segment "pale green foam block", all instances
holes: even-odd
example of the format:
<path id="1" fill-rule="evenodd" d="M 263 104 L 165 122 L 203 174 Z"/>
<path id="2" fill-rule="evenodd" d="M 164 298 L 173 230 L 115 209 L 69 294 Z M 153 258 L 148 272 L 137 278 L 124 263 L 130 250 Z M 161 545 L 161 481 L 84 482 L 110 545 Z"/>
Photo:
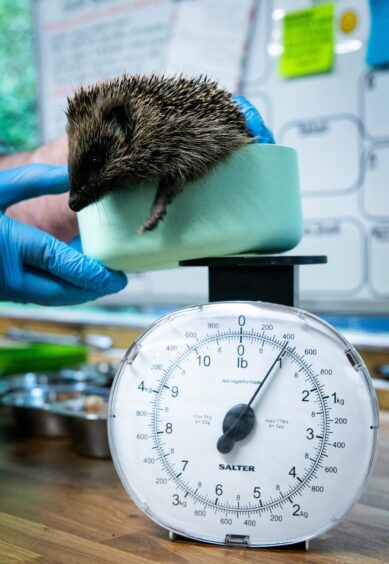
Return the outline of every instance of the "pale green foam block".
<path id="1" fill-rule="evenodd" d="M 157 190 L 157 183 L 145 183 L 129 186 L 126 190 L 110 194 L 98 203 L 90 205 L 78 214 L 79 225 L 83 250 L 86 255 L 97 259 L 110 268 L 134 272 L 176 267 L 180 261 L 211 256 L 220 256 L 248 252 L 270 253 L 286 251 L 296 246 L 302 237 L 303 226 L 296 151 L 290 148 L 278 145 L 267 145 L 253 144 L 242 148 L 200 180 L 186 185 L 183 191 L 168 207 L 167 214 L 154 231 L 140 235 L 136 232 L 148 216 Z"/>

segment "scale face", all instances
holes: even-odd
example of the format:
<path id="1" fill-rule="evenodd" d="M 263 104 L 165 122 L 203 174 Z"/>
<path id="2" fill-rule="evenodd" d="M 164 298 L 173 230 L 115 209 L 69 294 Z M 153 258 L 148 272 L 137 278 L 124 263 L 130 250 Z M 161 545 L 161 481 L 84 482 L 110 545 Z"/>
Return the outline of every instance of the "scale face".
<path id="1" fill-rule="evenodd" d="M 372 468 L 377 442 L 378 414 L 376 399 L 367 370 L 358 354 L 349 343 L 330 326 L 315 316 L 294 308 L 258 302 L 218 302 L 179 310 L 160 319 L 138 339 L 126 354 L 112 388 L 109 412 L 109 436 L 112 456 L 123 485 L 136 504 L 154 521 L 175 533 L 201 541 L 224 544 L 242 544 L 255 547 L 283 545 L 307 540 L 333 527 L 360 497 Z"/>

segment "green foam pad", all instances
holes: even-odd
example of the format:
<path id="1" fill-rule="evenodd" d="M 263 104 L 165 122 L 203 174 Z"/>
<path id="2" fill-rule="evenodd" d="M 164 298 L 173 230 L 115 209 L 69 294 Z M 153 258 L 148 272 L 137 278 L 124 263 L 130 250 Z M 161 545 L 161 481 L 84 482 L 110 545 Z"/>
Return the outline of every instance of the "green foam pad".
<path id="1" fill-rule="evenodd" d="M 297 245 L 303 233 L 302 213 L 296 153 L 292 148 L 276 145 L 266 145 L 254 144 L 243 147 L 199 180 L 187 184 L 182 193 L 168 206 L 167 214 L 154 231 L 138 235 L 137 231 L 149 215 L 157 188 L 157 182 L 146 182 L 130 186 L 124 190 L 111 193 L 97 203 L 90 205 L 78 214 L 80 233 L 84 253 L 99 260 L 110 268 L 134 272 L 176 267 L 180 261 L 211 256 L 219 256 L 247 252 L 271 253 L 286 251 Z"/>

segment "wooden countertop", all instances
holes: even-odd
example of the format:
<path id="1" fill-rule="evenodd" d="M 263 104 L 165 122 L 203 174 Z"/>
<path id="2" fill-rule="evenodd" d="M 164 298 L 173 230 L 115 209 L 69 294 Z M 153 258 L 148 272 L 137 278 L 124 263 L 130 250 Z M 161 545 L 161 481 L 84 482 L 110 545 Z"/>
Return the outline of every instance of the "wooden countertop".
<path id="1" fill-rule="evenodd" d="M 25 439 L 16 441 L 6 437 L 3 429 L 0 442 L 0 562 L 4 564 L 13 562 L 66 563 L 146 563 L 156 562 L 184 564 L 188 562 L 205 563 L 227 562 L 231 564 L 244 562 L 332 564 L 336 563 L 368 564 L 389 562 L 389 414 L 383 414 L 381 421 L 380 450 L 375 470 L 361 501 L 348 515 L 337 528 L 311 542 L 309 553 L 294 549 L 241 549 L 210 546 L 184 540 L 170 542 L 165 531 L 145 517 L 128 498 L 117 477 L 111 461 L 86 459 L 72 453 L 66 440 Z"/>

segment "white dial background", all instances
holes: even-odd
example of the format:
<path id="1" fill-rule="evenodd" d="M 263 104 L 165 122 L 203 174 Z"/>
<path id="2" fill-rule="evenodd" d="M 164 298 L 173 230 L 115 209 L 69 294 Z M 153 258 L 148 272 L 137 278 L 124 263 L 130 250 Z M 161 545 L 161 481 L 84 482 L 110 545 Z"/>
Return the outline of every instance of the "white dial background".
<path id="1" fill-rule="evenodd" d="M 136 503 L 159 524 L 190 537 L 211 542 L 225 543 L 226 535 L 245 535 L 252 546 L 284 544 L 309 538 L 333 526 L 359 497 L 371 468 L 375 450 L 378 421 L 376 401 L 365 367 L 353 348 L 331 328 L 313 316 L 295 309 L 265 304 L 229 302 L 186 308 L 161 319 L 143 335 L 127 354 L 115 380 L 111 397 L 109 428 L 112 455 L 123 484 Z M 239 404 L 247 405 L 273 364 L 273 368 L 251 405 L 255 415 L 254 425 L 247 437 L 232 444 L 229 454 L 221 454 L 217 447 L 226 413 Z"/>

